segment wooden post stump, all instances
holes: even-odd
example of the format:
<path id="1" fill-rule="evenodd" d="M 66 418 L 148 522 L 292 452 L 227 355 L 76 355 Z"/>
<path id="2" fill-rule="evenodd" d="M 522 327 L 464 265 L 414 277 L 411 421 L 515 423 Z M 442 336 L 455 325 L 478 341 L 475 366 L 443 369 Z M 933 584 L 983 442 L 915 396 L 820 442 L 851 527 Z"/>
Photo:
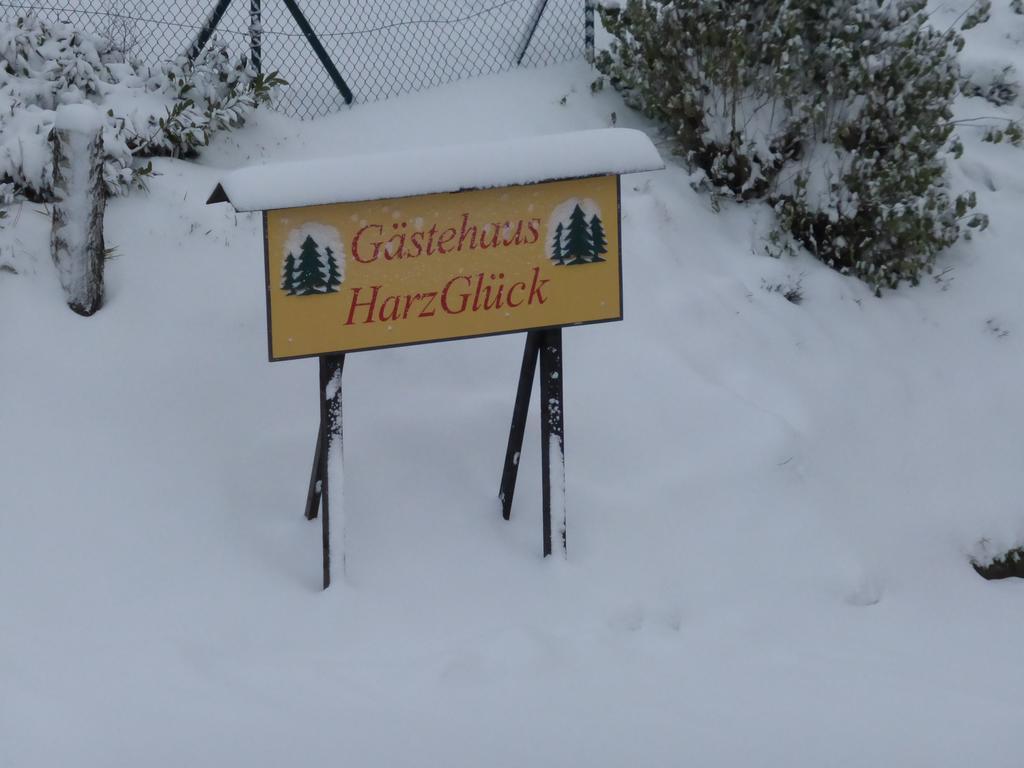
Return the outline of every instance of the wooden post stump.
<path id="1" fill-rule="evenodd" d="M 102 114 L 89 104 L 60 106 L 50 138 L 52 148 L 54 200 L 52 209 L 51 252 L 69 307 L 76 313 L 86 316 L 92 315 L 102 306 L 104 289 L 103 274 L 105 255 L 103 225 L 106 197 L 103 176 Z"/>

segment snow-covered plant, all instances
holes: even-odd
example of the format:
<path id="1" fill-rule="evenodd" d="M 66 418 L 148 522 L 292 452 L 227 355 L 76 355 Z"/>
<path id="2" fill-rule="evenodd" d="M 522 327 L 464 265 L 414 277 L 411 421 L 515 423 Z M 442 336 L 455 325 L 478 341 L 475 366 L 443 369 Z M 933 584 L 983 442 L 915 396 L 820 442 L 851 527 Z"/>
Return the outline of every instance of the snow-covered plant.
<path id="1" fill-rule="evenodd" d="M 1015 69 L 1012 65 L 998 66 L 976 65 L 968 70 L 962 84 L 961 89 L 965 95 L 983 98 L 997 106 L 1004 106 L 1015 102 L 1020 94 L 1020 86 L 1015 76 Z"/>
<path id="2" fill-rule="evenodd" d="M 604 24 L 616 38 L 597 63 L 630 104 L 667 123 L 687 160 L 702 170 L 713 188 L 742 198 L 766 196 L 778 212 L 780 227 L 772 242 L 779 248 L 798 242 L 836 269 L 859 276 L 877 289 L 919 280 L 940 250 L 958 240 L 962 224 L 984 226 L 984 217 L 967 215 L 974 206 L 974 195 L 952 196 L 947 187 L 945 155 L 952 134 L 951 104 L 961 80 L 955 54 L 962 42 L 953 30 L 937 31 L 926 25 L 925 0 L 849 0 L 840 4 L 806 0 L 629 0 L 623 13 L 603 11 Z"/>
<path id="3" fill-rule="evenodd" d="M 131 57 L 137 47 L 140 40 L 140 35 L 137 23 L 129 8 L 125 8 L 125 0 L 107 0 L 105 16 L 101 33 L 121 55 L 125 59 Z"/>
<path id="4" fill-rule="evenodd" d="M 925 24 L 924 0 L 878 3 L 874 1 L 838 4 L 825 30 L 827 46 L 820 48 L 819 82 L 829 86 L 811 121 L 812 141 L 792 177 L 779 184 L 772 196 L 784 228 L 827 264 L 862 278 L 875 288 L 896 287 L 904 279 L 916 285 L 923 272 L 929 272 L 938 252 L 957 241 L 962 226 L 985 227 L 987 218 L 969 214 L 976 204 L 973 193 L 953 197 L 947 185 L 945 151 L 953 130 L 951 105 L 961 78 L 955 54 L 961 42 L 953 31 L 938 31 Z"/>
<path id="5" fill-rule="evenodd" d="M 0 183 L 0 220 L 5 219 L 7 215 L 6 207 L 14 202 L 14 185 L 10 183 Z"/>
<path id="6" fill-rule="evenodd" d="M 1021 146 L 1024 142 L 1024 129 L 1021 124 L 1015 121 L 1009 120 L 1001 127 L 990 126 L 986 128 L 981 141 L 992 143 L 1001 143 L 1005 140 L 1015 146 Z"/>
<path id="7" fill-rule="evenodd" d="M 971 29 L 980 24 L 988 21 L 991 13 L 991 0 L 975 0 L 974 4 L 969 8 L 961 27 L 965 31 Z"/>
<path id="8" fill-rule="evenodd" d="M 1000 554 L 993 554 L 988 551 L 988 541 L 983 539 L 979 544 L 983 554 L 981 557 L 975 557 L 971 559 L 971 563 L 976 572 L 985 578 L 990 580 L 1016 577 L 1024 579 L 1024 547 L 1014 547 Z"/>
<path id="9" fill-rule="evenodd" d="M 52 199 L 52 162 L 47 142 L 59 105 L 89 103 L 106 115 L 103 131 L 104 179 L 108 194 L 123 194 L 150 169 L 139 158 L 155 155 L 194 155 L 218 131 L 239 127 L 257 105 L 268 102 L 275 87 L 283 83 L 275 73 L 259 76 L 243 58 L 232 58 L 225 45 L 213 39 L 194 62 L 183 58 L 147 67 L 127 60 L 124 52 L 108 38 L 79 31 L 62 24 L 49 24 L 31 14 L 0 24 L 0 183 L 12 183 L 16 194 L 36 200 Z"/>
<path id="10" fill-rule="evenodd" d="M 261 104 L 269 102 L 275 88 L 285 83 L 274 73 L 264 75 L 249 66 L 245 58 L 238 60 L 232 58 L 226 45 L 213 38 L 194 61 L 182 59 L 145 70 L 148 88 L 171 96 L 172 105 L 163 116 L 150 115 L 146 126 L 133 126 L 129 144 L 135 152 L 143 151 L 148 155 L 195 156 L 200 148 L 206 146 L 216 132 L 244 126 L 245 116 Z"/>
<path id="11" fill-rule="evenodd" d="M 791 153 L 799 132 L 800 105 L 792 102 L 806 65 L 807 49 L 800 36 L 800 11 L 788 0 L 630 0 L 623 11 L 602 7 L 603 26 L 616 37 L 609 50 L 600 53 L 597 66 L 623 95 L 628 104 L 669 125 L 679 149 L 691 164 L 703 170 L 712 188 L 744 198 L 765 194 L 769 183 Z"/>

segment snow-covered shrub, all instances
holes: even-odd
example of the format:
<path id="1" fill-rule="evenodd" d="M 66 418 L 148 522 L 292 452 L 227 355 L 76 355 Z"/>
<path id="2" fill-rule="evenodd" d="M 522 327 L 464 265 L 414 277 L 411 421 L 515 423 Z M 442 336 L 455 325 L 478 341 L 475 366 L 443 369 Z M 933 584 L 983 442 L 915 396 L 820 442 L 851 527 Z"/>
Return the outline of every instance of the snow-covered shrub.
<path id="1" fill-rule="evenodd" d="M 106 14 L 103 18 L 101 36 L 110 41 L 113 46 L 127 58 L 133 55 L 140 41 L 140 33 L 137 22 L 132 13 L 133 9 L 125 5 L 125 0 L 106 0 Z"/>
<path id="2" fill-rule="evenodd" d="M 968 69 L 963 80 L 962 91 L 965 95 L 983 98 L 997 106 L 1005 106 L 1016 101 L 1020 94 L 1020 86 L 1015 77 L 1015 71 L 1013 65 L 999 65 L 991 66 L 977 65 Z"/>
<path id="3" fill-rule="evenodd" d="M 259 76 L 243 58 L 233 59 L 223 44 L 213 39 L 195 61 L 180 60 L 147 67 L 133 62 L 107 38 L 78 31 L 62 24 L 48 24 L 31 14 L 0 25 L 0 183 L 12 183 L 17 194 L 36 200 L 51 200 L 53 170 L 47 141 L 58 105 L 88 103 L 106 115 L 103 131 L 105 185 L 109 194 L 123 194 L 146 170 L 137 159 L 154 155 L 190 155 L 207 144 L 215 131 L 241 126 L 248 111 L 269 100 L 273 88 L 282 83 L 275 73 Z"/>
<path id="4" fill-rule="evenodd" d="M 599 67 L 630 103 L 669 125 L 683 154 L 705 173 L 712 187 L 739 197 L 767 196 L 779 215 L 780 228 L 772 242 L 781 249 L 794 239 L 836 269 L 861 277 L 877 289 L 917 281 L 941 249 L 956 241 L 975 199 L 970 194 L 954 198 L 947 188 L 944 157 L 952 130 L 950 106 L 961 81 L 955 54 L 961 41 L 953 30 L 937 31 L 926 25 L 925 0 L 852 0 L 840 4 L 806 0 L 629 0 L 623 13 L 603 11 L 603 21 L 616 40 L 599 59 Z M 984 216 L 968 217 L 970 226 L 984 225 Z"/>
<path id="5" fill-rule="evenodd" d="M 784 228 L 826 263 L 860 277 L 875 287 L 895 287 L 905 279 L 916 285 L 923 271 L 929 271 L 937 253 L 958 240 L 963 222 L 973 227 L 985 225 L 984 217 L 967 215 L 975 204 L 973 193 L 953 198 L 946 183 L 946 149 L 953 129 L 951 105 L 961 79 L 955 54 L 960 41 L 953 31 L 938 31 L 925 24 L 924 0 L 896 2 L 865 2 L 845 4 L 829 19 L 826 38 L 828 52 L 818 78 L 831 89 L 812 115 L 812 140 L 795 173 L 774 191 L 773 198 Z"/>
<path id="6" fill-rule="evenodd" d="M 1000 127 L 992 126 L 987 127 L 982 137 L 982 141 L 992 143 L 999 143 L 1006 141 L 1016 146 L 1021 146 L 1024 141 L 1024 129 L 1021 124 L 1015 121 L 1008 121 Z"/>
<path id="7" fill-rule="evenodd" d="M 596 65 L 622 93 L 627 104 L 670 126 L 679 149 L 692 165 L 703 170 L 713 188 L 747 198 L 765 193 L 769 183 L 792 152 L 800 130 L 800 105 L 793 102 L 806 64 L 807 50 L 799 35 L 799 13 L 788 0 L 629 0 L 624 10 L 602 9 L 602 24 L 616 37 L 609 50 L 600 53 Z"/>
<path id="8" fill-rule="evenodd" d="M 10 183 L 0 183 L 0 220 L 5 219 L 7 215 L 6 207 L 14 202 L 14 185 Z"/>
<path id="9" fill-rule="evenodd" d="M 195 156 L 200 148 L 206 146 L 216 132 L 241 127 L 247 114 L 261 104 L 269 103 L 276 87 L 284 83 L 275 73 L 263 75 L 249 67 L 245 58 L 233 59 L 226 46 L 214 39 L 208 44 L 194 61 L 182 59 L 139 70 L 138 77 L 145 77 L 145 90 L 169 97 L 171 104 L 163 115 L 143 114 L 141 124 L 137 111 L 127 132 L 129 145 L 134 152 L 148 155 Z"/>
<path id="10" fill-rule="evenodd" d="M 961 29 L 966 30 L 972 29 L 980 24 L 988 21 L 991 14 L 991 0 L 976 0 L 968 10 L 961 25 Z"/>
<path id="11" fill-rule="evenodd" d="M 984 554 L 980 557 L 971 558 L 971 564 L 977 573 L 987 579 L 994 580 L 1009 578 L 1024 578 L 1024 547 L 1014 547 L 1003 553 L 994 555 L 988 552 L 988 543 L 985 539 L 978 543 Z"/>

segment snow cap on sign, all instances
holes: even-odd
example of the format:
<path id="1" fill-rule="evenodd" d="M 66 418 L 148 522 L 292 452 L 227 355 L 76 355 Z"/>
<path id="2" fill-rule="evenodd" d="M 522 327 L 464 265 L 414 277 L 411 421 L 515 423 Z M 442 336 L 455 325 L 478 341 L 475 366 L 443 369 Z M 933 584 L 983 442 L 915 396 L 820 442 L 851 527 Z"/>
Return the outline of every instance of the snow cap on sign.
<path id="1" fill-rule="evenodd" d="M 238 211 L 255 211 L 401 197 L 463 190 L 501 187 L 599 175 L 660 170 L 665 166 L 647 134 L 632 129 L 602 129 L 516 139 L 490 143 L 446 146 L 389 153 L 352 155 L 344 157 L 250 167 L 231 172 L 220 181 L 207 202 L 230 202 Z"/>

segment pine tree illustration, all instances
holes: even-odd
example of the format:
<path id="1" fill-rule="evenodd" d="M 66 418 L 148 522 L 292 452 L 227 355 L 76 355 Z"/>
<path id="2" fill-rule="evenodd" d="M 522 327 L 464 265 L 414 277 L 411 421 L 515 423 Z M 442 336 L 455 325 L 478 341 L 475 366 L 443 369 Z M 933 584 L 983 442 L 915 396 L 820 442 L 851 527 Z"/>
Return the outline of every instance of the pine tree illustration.
<path id="1" fill-rule="evenodd" d="M 295 295 L 295 259 L 293 254 L 289 252 L 284 261 L 281 278 L 281 289 L 289 295 Z"/>
<path id="2" fill-rule="evenodd" d="M 564 238 L 564 229 L 563 224 L 558 222 L 551 245 L 552 247 L 551 260 L 557 265 L 561 265 L 565 264 L 565 251 L 563 242 Z"/>
<path id="3" fill-rule="evenodd" d="M 590 229 L 587 224 L 585 214 L 578 203 L 570 215 L 564 255 L 569 265 L 586 263 L 592 259 L 592 247 Z"/>
<path id="4" fill-rule="evenodd" d="M 337 262 L 330 247 L 325 247 L 326 257 L 325 262 L 325 275 L 326 283 L 324 287 L 324 292 L 336 292 L 338 288 L 341 284 L 341 280 Z"/>
<path id="5" fill-rule="evenodd" d="M 322 265 L 322 256 L 319 251 L 317 244 L 308 234 L 301 245 L 301 249 L 293 284 L 294 292 L 299 295 L 310 295 L 323 292 L 326 283 Z"/>
<path id="6" fill-rule="evenodd" d="M 590 224 L 591 244 L 592 242 L 591 255 L 591 261 L 605 261 L 601 255 L 607 253 L 607 242 L 601 219 L 596 213 L 591 219 Z"/>

